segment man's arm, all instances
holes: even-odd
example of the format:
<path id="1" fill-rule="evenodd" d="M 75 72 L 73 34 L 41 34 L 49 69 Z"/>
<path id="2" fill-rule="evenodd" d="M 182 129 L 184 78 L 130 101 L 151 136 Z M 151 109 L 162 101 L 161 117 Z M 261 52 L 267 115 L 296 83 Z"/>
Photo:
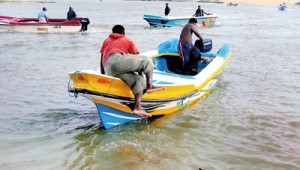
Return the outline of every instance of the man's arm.
<path id="1" fill-rule="evenodd" d="M 193 16 L 196 16 L 197 14 L 197 9 L 195 13 Z"/>
<path id="2" fill-rule="evenodd" d="M 129 44 L 129 48 L 128 52 L 131 54 L 139 54 L 139 51 L 134 42 L 130 39 L 128 39 Z"/>
<path id="3" fill-rule="evenodd" d="M 48 17 L 46 12 L 45 14 L 45 19 L 48 24 Z"/>
<path id="4" fill-rule="evenodd" d="M 103 54 L 101 54 L 100 64 L 100 68 L 101 74 L 105 74 L 104 67 L 102 62 L 103 56 Z"/>
<path id="5" fill-rule="evenodd" d="M 197 37 L 202 41 L 203 41 L 203 39 L 197 30 L 196 27 L 192 26 L 192 30 Z"/>

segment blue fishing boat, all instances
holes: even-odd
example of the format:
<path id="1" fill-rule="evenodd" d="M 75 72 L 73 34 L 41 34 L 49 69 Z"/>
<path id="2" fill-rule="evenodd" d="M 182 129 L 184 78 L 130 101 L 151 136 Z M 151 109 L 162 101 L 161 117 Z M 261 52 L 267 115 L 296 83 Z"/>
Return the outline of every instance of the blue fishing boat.
<path id="1" fill-rule="evenodd" d="M 170 27 L 179 26 L 183 26 L 188 23 L 189 19 L 194 17 L 191 17 L 192 16 L 181 17 L 163 16 L 150 15 L 144 14 L 144 18 L 142 18 L 148 22 L 150 26 L 157 26 Z M 217 18 L 217 16 L 215 15 L 206 15 L 208 16 L 195 17 L 194 18 L 198 20 L 197 26 L 204 27 L 210 27 L 214 25 Z"/>
<path id="2" fill-rule="evenodd" d="M 225 44 L 219 49 L 217 53 L 210 53 L 212 46 L 212 42 L 205 40 L 199 49 L 203 51 L 197 65 L 198 73 L 193 74 L 181 70 L 183 63 L 178 53 L 177 47 L 178 39 L 172 39 L 162 43 L 154 50 L 143 53 L 140 55 L 151 57 L 156 62 L 153 78 L 153 85 L 164 87 L 166 90 L 144 94 L 141 102 L 142 108 L 154 117 L 162 116 L 172 114 L 193 104 L 211 92 L 215 88 L 218 81 L 223 72 L 224 68 L 231 56 L 229 44 Z M 82 70 L 69 73 L 70 80 L 68 90 L 71 96 L 75 96 L 79 95 L 85 97 L 91 101 L 96 105 L 101 123 L 104 129 L 110 129 L 124 124 L 143 119 L 132 112 L 134 105 L 134 96 L 127 84 L 118 78 L 100 74 L 100 67 L 96 70 Z M 73 82 L 72 86 L 70 82 Z"/>
<path id="3" fill-rule="evenodd" d="M 287 7 L 285 3 L 284 4 L 280 4 L 279 9 L 281 11 L 286 11 Z"/>

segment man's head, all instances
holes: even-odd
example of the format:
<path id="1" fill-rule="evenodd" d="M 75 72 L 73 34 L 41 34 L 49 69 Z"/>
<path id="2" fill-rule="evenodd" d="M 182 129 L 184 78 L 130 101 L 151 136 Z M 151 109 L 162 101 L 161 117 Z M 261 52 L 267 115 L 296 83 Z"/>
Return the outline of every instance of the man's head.
<path id="1" fill-rule="evenodd" d="M 196 24 L 197 22 L 197 20 L 195 18 L 191 18 L 189 21 L 189 23 Z"/>
<path id="2" fill-rule="evenodd" d="M 201 7 L 199 4 L 198 6 L 199 10 Z"/>
<path id="3" fill-rule="evenodd" d="M 45 7 L 43 7 L 42 10 L 45 11 L 48 9 Z"/>
<path id="4" fill-rule="evenodd" d="M 121 34 L 124 35 L 125 33 L 125 28 L 121 25 L 116 25 L 112 28 L 112 32 L 115 33 Z"/>
<path id="5" fill-rule="evenodd" d="M 168 6 L 168 3 L 166 3 L 166 6 Z"/>

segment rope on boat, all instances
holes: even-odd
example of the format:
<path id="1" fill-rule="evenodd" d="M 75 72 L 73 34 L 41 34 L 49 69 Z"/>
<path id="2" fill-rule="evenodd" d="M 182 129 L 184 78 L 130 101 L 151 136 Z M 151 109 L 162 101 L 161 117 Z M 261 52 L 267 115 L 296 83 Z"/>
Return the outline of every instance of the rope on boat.
<path id="1" fill-rule="evenodd" d="M 111 81 L 110 87 L 109 87 L 107 92 L 105 93 L 108 94 L 111 88 L 114 81 L 116 77 L 114 77 L 112 83 Z"/>
<path id="2" fill-rule="evenodd" d="M 70 92 L 70 83 L 73 78 L 77 73 L 78 75 L 80 71 L 75 71 L 70 78 L 68 84 L 68 93 L 70 97 L 78 98 L 76 97 L 78 97 L 78 93 L 76 92 L 76 88 L 74 88 L 74 93 L 73 91 L 74 95 L 71 95 Z"/>
<path id="3" fill-rule="evenodd" d="M 185 104 L 184 104 L 183 100 L 182 100 L 178 102 L 177 103 L 177 107 L 181 110 L 185 108 L 189 108 L 188 107 L 190 100 L 191 99 L 187 100 Z"/>

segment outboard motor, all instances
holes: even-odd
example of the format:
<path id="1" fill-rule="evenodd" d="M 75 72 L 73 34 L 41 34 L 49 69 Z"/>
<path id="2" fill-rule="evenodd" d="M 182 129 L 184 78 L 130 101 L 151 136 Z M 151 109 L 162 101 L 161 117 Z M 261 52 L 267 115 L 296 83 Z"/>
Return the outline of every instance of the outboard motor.
<path id="1" fill-rule="evenodd" d="M 202 52 L 210 52 L 210 51 L 212 48 L 212 40 L 210 39 L 204 39 L 202 40 L 204 41 L 196 40 L 194 45 Z"/>
<path id="2" fill-rule="evenodd" d="M 85 31 L 86 31 L 89 24 L 90 23 L 89 18 L 81 18 L 80 23 L 81 21 L 81 28 L 80 32 Z"/>

